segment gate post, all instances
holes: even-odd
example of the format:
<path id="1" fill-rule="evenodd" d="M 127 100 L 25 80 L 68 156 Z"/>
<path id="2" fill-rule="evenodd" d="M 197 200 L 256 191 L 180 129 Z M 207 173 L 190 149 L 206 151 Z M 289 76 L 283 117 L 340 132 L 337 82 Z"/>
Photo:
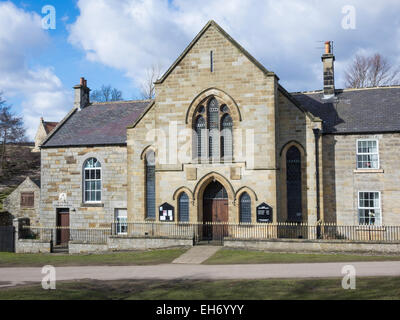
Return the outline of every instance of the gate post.
<path id="1" fill-rule="evenodd" d="M 14 218 L 16 219 L 13 219 L 13 226 L 14 238 L 13 236 L 14 242 L 14 252 L 17 253 L 18 253 L 18 249 L 19 231 L 20 223 L 18 218 Z"/>

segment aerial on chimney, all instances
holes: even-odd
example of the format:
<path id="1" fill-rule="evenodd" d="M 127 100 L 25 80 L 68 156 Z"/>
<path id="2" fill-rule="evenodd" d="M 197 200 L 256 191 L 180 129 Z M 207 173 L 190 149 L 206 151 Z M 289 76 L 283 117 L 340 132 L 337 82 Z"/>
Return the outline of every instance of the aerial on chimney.
<path id="1" fill-rule="evenodd" d="M 330 41 L 326 41 L 325 44 L 325 53 L 323 54 L 321 59 L 323 63 L 323 79 L 324 83 L 323 87 L 324 99 L 329 99 L 335 96 L 334 75 L 334 65 L 335 57 L 332 52 L 332 42 Z"/>
<path id="2" fill-rule="evenodd" d="M 74 106 L 75 107 L 79 110 L 80 110 L 86 107 L 90 102 L 89 98 L 90 94 L 90 90 L 87 86 L 87 81 L 84 77 L 80 77 L 80 84 L 73 87 L 75 91 Z"/>

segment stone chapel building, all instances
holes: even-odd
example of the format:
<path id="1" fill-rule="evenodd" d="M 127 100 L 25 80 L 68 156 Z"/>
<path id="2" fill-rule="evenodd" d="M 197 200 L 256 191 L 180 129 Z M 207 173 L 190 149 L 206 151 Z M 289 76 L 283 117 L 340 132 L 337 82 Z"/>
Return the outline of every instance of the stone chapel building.
<path id="1" fill-rule="evenodd" d="M 277 75 L 263 66 L 213 21 L 209 21 L 155 85 L 155 100 L 91 103 L 86 80 L 82 78 L 80 84 L 76 86 L 74 107 L 47 137 L 41 147 L 41 186 L 40 219 L 42 225 L 69 225 L 73 227 L 106 227 L 113 221 L 163 221 L 184 222 L 223 221 L 235 223 L 296 222 L 316 223 L 322 221 L 348 225 L 371 224 L 400 224 L 400 166 L 395 155 L 400 151 L 400 87 L 386 87 L 336 90 L 334 86 L 334 56 L 328 41 L 322 59 L 324 89 L 311 92 L 290 93 L 281 86 Z"/>

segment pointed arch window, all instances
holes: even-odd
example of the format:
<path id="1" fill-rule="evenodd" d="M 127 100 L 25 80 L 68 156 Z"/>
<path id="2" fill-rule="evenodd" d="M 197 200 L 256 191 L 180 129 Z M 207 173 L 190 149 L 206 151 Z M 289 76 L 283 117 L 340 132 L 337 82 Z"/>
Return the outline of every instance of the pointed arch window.
<path id="1" fill-rule="evenodd" d="M 233 139 L 232 136 L 232 125 L 233 125 L 231 116 L 229 114 L 225 114 L 222 119 L 221 124 L 221 157 L 224 162 L 228 162 L 232 160 L 233 153 L 232 146 Z"/>
<path id="2" fill-rule="evenodd" d="M 189 199 L 188 195 L 184 192 L 182 192 L 179 197 L 178 200 L 178 220 L 181 222 L 188 222 L 189 220 Z"/>
<path id="3" fill-rule="evenodd" d="M 149 151 L 146 155 L 145 163 L 146 177 L 145 175 L 146 181 L 146 218 L 152 219 L 156 219 L 156 214 L 155 191 L 156 193 L 155 186 L 155 155 L 154 151 Z"/>
<path id="4" fill-rule="evenodd" d="M 226 104 L 221 104 L 215 97 L 211 97 L 206 100 L 204 105 L 199 105 L 194 115 L 193 127 L 195 136 L 193 138 L 193 158 L 198 160 L 203 159 L 208 159 L 214 162 L 222 160 L 225 161 L 231 161 L 233 157 L 233 123 L 229 108 Z"/>
<path id="5" fill-rule="evenodd" d="M 298 148 L 293 146 L 287 150 L 286 157 L 286 175 L 287 197 L 287 207 L 288 221 L 295 221 L 297 222 L 302 220 L 302 197 L 301 174 L 301 154 Z"/>
<path id="6" fill-rule="evenodd" d="M 101 163 L 95 158 L 90 158 L 85 161 L 84 166 L 84 184 L 83 182 L 84 190 L 84 203 L 92 203 L 101 202 L 102 196 L 102 184 Z"/>
<path id="7" fill-rule="evenodd" d="M 240 203 L 240 222 L 243 223 L 251 223 L 251 199 L 248 193 L 246 192 L 244 192 L 240 197 L 239 201 Z"/>
<path id="8" fill-rule="evenodd" d="M 217 99 L 213 98 L 209 101 L 208 106 L 208 117 L 209 139 L 209 158 L 214 159 L 218 159 L 219 155 L 219 111 Z"/>
<path id="9" fill-rule="evenodd" d="M 204 140 L 206 133 L 206 128 L 205 121 L 203 117 L 204 116 L 199 116 L 196 121 L 195 128 L 196 135 L 197 137 L 195 147 L 197 159 L 201 159 L 205 157 L 205 147 L 206 143 Z"/>

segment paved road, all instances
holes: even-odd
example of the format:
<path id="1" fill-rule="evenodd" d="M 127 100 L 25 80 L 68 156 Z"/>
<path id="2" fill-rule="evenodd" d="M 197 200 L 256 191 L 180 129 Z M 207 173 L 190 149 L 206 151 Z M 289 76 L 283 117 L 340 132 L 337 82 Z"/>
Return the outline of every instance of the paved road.
<path id="1" fill-rule="evenodd" d="M 307 278 L 330 277 L 343 277 L 341 271 L 343 266 L 348 265 L 352 265 L 355 267 L 357 276 L 400 276 L 400 261 L 392 261 L 388 262 L 365 262 L 343 263 L 312 263 L 290 264 L 261 264 L 239 265 L 207 265 L 169 264 L 145 266 L 94 266 L 56 267 L 56 277 L 58 281 L 64 280 L 87 279 L 106 280 L 129 279 L 220 279 L 250 279 L 283 278 Z M 0 268 L 0 287 L 19 284 L 27 282 L 40 282 L 43 276 L 41 273 L 41 268 Z"/>

